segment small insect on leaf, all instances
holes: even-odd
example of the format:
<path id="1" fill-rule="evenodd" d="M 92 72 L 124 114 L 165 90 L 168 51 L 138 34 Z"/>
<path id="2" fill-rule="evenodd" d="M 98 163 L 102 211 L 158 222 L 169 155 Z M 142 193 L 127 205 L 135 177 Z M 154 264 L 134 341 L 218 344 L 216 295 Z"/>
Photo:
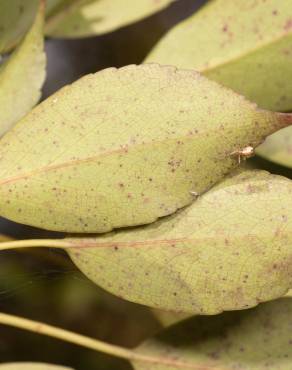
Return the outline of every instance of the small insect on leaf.
<path id="1" fill-rule="evenodd" d="M 239 150 L 234 151 L 229 155 L 233 156 L 235 156 L 234 155 L 238 157 L 238 161 L 240 165 L 241 162 L 241 159 L 245 159 L 244 160 L 251 157 L 255 155 L 255 152 L 253 147 L 249 146 Z"/>

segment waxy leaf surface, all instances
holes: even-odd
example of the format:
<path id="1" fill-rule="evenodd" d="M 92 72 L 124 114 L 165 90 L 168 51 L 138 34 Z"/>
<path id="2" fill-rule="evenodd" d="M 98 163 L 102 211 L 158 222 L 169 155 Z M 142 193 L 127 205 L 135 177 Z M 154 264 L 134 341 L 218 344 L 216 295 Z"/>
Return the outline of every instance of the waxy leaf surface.
<path id="1" fill-rule="evenodd" d="M 292 272 L 290 268 L 292 257 L 292 181 L 263 171 L 247 171 L 229 177 L 203 195 L 190 206 L 174 215 L 147 226 L 113 233 L 98 237 L 81 238 L 71 239 L 73 247 L 67 251 L 81 271 L 97 284 L 114 294 L 126 299 L 153 307 L 180 312 L 187 312 L 197 314 L 213 314 L 226 310 L 242 309 L 257 305 L 258 303 L 283 296 L 292 285 Z"/>
<path id="2" fill-rule="evenodd" d="M 66 367 L 41 363 L 40 363 L 18 362 L 16 363 L 8 363 L 0 364 L 0 370 L 73 370 L 73 369 Z"/>
<path id="3" fill-rule="evenodd" d="M 33 22 L 37 9 L 39 1 L 37 0 L 1 0 L 0 3 L 0 54 L 8 51 L 17 45 L 17 44 L 28 30 Z"/>
<path id="4" fill-rule="evenodd" d="M 41 2 L 34 22 L 30 29 L 21 43 L 11 56 L 0 68 L 0 137 L 8 130 L 32 108 L 38 101 L 41 95 L 41 90 L 45 77 L 45 70 L 46 60 L 44 52 L 43 27 L 44 16 L 44 6 Z"/>
<path id="5" fill-rule="evenodd" d="M 263 108 L 280 111 L 287 111 L 292 110 L 292 40 L 292 0 L 248 0 L 244 1 L 224 0 L 209 1 L 200 11 L 170 30 L 146 58 L 146 62 L 154 62 L 169 64 L 184 68 L 194 68 L 214 80 L 242 94 Z M 291 143 L 292 132 L 291 128 L 269 140 L 269 145 L 264 144 L 258 149 L 259 154 L 275 162 L 292 167 L 291 155 L 286 155 L 289 150 L 289 145 L 284 150 L 282 145 L 286 143 L 287 134 Z M 270 151 L 270 144 L 274 147 L 275 155 Z"/>
<path id="6" fill-rule="evenodd" d="M 168 6 L 174 0 L 138 0 L 96 0 L 94 1 L 81 1 L 69 2 L 61 1 L 61 6 L 56 8 L 56 11 L 51 14 L 47 21 L 46 33 L 55 37 L 70 38 L 83 37 L 101 34 L 112 31 L 124 26 L 140 20 L 157 12 Z"/>
<path id="7" fill-rule="evenodd" d="M 237 369 L 246 370 L 292 370 L 292 337 L 291 333 L 292 319 L 292 298 L 282 298 L 282 299 L 260 305 L 254 309 L 234 312 L 230 312 L 215 316 L 195 317 L 187 320 L 160 333 L 155 337 L 145 341 L 137 348 L 138 352 L 162 359 L 157 364 L 133 363 L 135 370 L 233 370 Z M 162 363 L 169 361 L 168 365 Z"/>
<path id="8" fill-rule="evenodd" d="M 156 65 L 127 66 L 118 70 L 113 68 L 84 77 L 70 86 L 64 88 L 39 105 L 0 140 L 0 214 L 15 221 L 48 229 L 73 232 L 105 232 L 117 227 L 151 223 L 159 217 L 171 214 L 180 208 L 192 202 L 196 196 L 191 192 L 203 193 L 238 164 L 238 157 L 233 152 L 248 145 L 257 146 L 268 134 L 289 123 L 292 117 L 261 110 L 240 96 L 195 72 Z"/>

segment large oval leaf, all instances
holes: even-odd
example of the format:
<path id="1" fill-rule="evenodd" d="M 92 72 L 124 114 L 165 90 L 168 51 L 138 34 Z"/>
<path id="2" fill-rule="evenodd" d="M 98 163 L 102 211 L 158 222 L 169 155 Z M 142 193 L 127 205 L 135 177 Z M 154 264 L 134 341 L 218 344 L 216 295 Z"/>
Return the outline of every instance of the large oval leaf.
<path id="1" fill-rule="evenodd" d="M 27 113 L 37 102 L 41 95 L 41 90 L 45 77 L 45 70 L 46 60 L 44 52 L 43 30 L 44 12 L 44 4 L 40 3 L 39 11 L 31 28 L 18 48 L 14 51 L 12 55 L 0 68 L 0 136 L 9 129 L 15 123 Z"/>
<path id="2" fill-rule="evenodd" d="M 198 314 L 214 314 L 224 310 L 244 309 L 284 295 L 292 285 L 292 273 L 290 267 L 292 256 L 292 182 L 286 178 L 275 176 L 263 171 L 247 171 L 228 178 L 206 193 L 190 206 L 176 214 L 145 227 L 117 232 L 94 238 L 71 239 L 74 247 L 68 250 L 70 256 L 83 273 L 100 286 L 123 298 L 150 306 L 168 310 Z"/>
<path id="3" fill-rule="evenodd" d="M 263 304 L 252 310 L 236 312 L 231 312 L 211 317 L 196 317 L 174 326 L 164 331 L 153 338 L 147 340 L 137 348 L 139 352 L 158 359 L 156 364 L 139 362 L 133 364 L 136 370 L 201 370 L 205 369 L 212 370 L 231 370 L 235 369 L 248 370 L 292 370 L 292 350 L 291 346 L 292 340 L 291 332 L 292 318 L 292 298 L 283 298 L 283 299 Z"/>
<path id="4" fill-rule="evenodd" d="M 175 0 L 161 0 L 157 1 L 149 0 L 126 0 L 122 1 L 118 0 L 96 0 L 91 2 L 85 1 L 69 2 L 61 1 L 61 7 L 56 7 L 55 12 L 52 5 L 49 3 L 53 9 L 53 13 L 51 13 L 47 21 L 46 29 L 46 33 L 55 37 L 67 37 L 72 38 L 89 36 L 101 34 L 115 30 L 123 26 L 133 23 L 161 10 Z M 60 1 L 56 3 L 59 5 Z"/>
<path id="5" fill-rule="evenodd" d="M 260 110 L 242 97 L 194 72 L 156 65 L 124 67 L 118 70 L 112 68 L 87 76 L 70 86 L 63 89 L 38 106 L 0 141 L 0 214 L 15 221 L 53 230 L 77 232 L 105 232 L 117 227 L 149 223 L 190 203 L 196 198 L 193 192 L 203 193 L 238 164 L 238 156 L 233 153 L 248 145 L 257 146 L 265 136 L 291 121 L 291 117 Z"/>
<path id="6" fill-rule="evenodd" d="M 16 363 L 8 363 L 0 364 L 0 370 L 73 370 L 73 369 L 66 367 L 41 363 L 40 363 L 18 362 Z"/>
<path id="7" fill-rule="evenodd" d="M 207 76 L 241 93 L 264 108 L 281 111 L 292 110 L 292 41 L 292 0 L 272 0 L 260 1 L 248 0 L 239 2 L 232 0 L 216 0 L 210 2 L 197 13 L 171 30 L 158 44 L 146 59 L 146 63 L 150 61 L 171 64 L 185 68 L 193 68 L 203 73 Z M 268 144 L 261 146 L 258 153 L 275 162 L 292 167 L 292 158 L 286 145 L 285 156 L 279 156 L 278 152 L 283 152 L 282 146 L 288 133 L 292 138 L 292 128 L 272 138 L 268 141 L 275 149 L 277 153 L 273 155 Z"/>
<path id="8" fill-rule="evenodd" d="M 23 36 L 28 30 L 32 23 L 38 6 L 39 0 L 1 0 L 0 3 L 0 54 L 8 51 L 15 46 L 16 46 Z"/>

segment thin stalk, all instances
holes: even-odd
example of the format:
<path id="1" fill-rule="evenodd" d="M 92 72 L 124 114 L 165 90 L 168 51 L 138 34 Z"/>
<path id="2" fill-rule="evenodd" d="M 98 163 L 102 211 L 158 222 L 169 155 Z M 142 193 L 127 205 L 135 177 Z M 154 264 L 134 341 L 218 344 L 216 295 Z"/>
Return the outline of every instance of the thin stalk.
<path id="1" fill-rule="evenodd" d="M 169 366 L 182 369 L 205 370 L 224 370 L 213 366 L 194 364 L 164 357 L 156 357 L 140 353 L 133 350 L 113 345 L 63 329 L 40 322 L 35 321 L 4 313 L 0 313 L 0 324 L 16 327 L 17 328 L 52 337 L 84 347 L 91 349 L 95 351 L 99 351 L 112 356 L 135 362 L 141 362 L 159 365 Z"/>
<path id="2" fill-rule="evenodd" d="M 29 239 L 27 240 L 21 240 L 11 241 L 1 242 L 0 245 L 0 251 L 5 250 L 24 248 L 39 247 L 49 247 L 62 249 L 71 247 L 73 246 L 71 242 L 64 239 Z"/>
<path id="3" fill-rule="evenodd" d="M 278 129 L 287 127 L 292 125 L 292 113 L 283 113 L 277 112 L 276 114 L 278 118 L 278 122 L 279 122 L 281 126 L 279 127 L 278 128 Z"/>

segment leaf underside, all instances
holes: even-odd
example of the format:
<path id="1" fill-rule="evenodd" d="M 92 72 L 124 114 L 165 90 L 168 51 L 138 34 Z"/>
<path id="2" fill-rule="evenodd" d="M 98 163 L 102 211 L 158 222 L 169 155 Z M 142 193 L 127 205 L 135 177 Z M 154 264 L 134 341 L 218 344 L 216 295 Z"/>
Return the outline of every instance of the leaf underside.
<path id="1" fill-rule="evenodd" d="M 196 314 L 215 314 L 222 311 L 243 309 L 283 296 L 292 285 L 291 261 L 292 227 L 292 182 L 288 179 L 270 174 L 264 171 L 248 171 L 232 175 L 199 198 L 195 203 L 174 215 L 147 226 L 113 233 L 102 236 L 71 239 L 73 247 L 67 251 L 79 269 L 98 285 L 122 298 L 149 306 L 176 312 L 184 312 Z"/>
<path id="2" fill-rule="evenodd" d="M 41 88 L 45 79 L 46 58 L 44 52 L 43 28 L 44 14 L 43 4 L 40 4 L 39 10 L 35 17 L 35 21 L 23 40 L 7 61 L 0 67 L 0 137 L 7 131 L 33 107 L 38 101 L 41 95 Z"/>
<path id="3" fill-rule="evenodd" d="M 171 361 L 169 367 L 160 363 L 155 364 L 133 363 L 135 370 L 186 370 L 190 369 L 199 370 L 203 369 L 210 370 L 231 370 L 235 369 L 250 370 L 292 370 L 292 339 L 291 332 L 292 298 L 283 298 L 276 301 L 263 304 L 254 309 L 237 312 L 231 312 L 211 317 L 197 317 L 187 320 L 164 331 L 153 338 L 147 340 L 137 348 L 137 352 Z M 184 362 L 185 366 L 177 363 Z"/>
<path id="4" fill-rule="evenodd" d="M 49 4 L 53 12 L 49 17 L 47 23 L 46 33 L 51 36 L 55 37 L 70 38 L 76 38 L 102 34 L 109 32 L 138 21 L 155 13 L 168 6 L 174 0 L 161 0 L 157 1 L 147 0 L 126 0 L 122 1 L 118 0 L 97 0 L 89 2 L 81 1 L 77 6 L 71 5 L 63 0 L 59 1 L 53 1 L 54 6 L 59 5 L 54 13 L 53 5 Z"/>
<path id="5" fill-rule="evenodd" d="M 240 96 L 203 77 L 196 72 L 152 64 L 139 66 L 129 66 L 119 69 L 109 69 L 84 77 L 70 86 L 65 87 L 38 106 L 16 125 L 0 142 L 0 214 L 15 221 L 47 229 L 71 232 L 105 232 L 115 228 L 150 223 L 190 203 L 196 198 L 193 192 L 203 193 L 232 169 L 238 166 L 238 156 L 234 152 L 249 145 L 256 147 L 270 133 L 275 131 L 282 119 L 274 113 L 261 110 Z"/>
<path id="6" fill-rule="evenodd" d="M 198 12 L 169 31 L 154 48 L 145 61 L 171 64 L 184 68 L 193 68 L 203 73 L 208 77 L 242 94 L 257 103 L 260 107 L 277 111 L 292 111 L 292 0 L 273 0 L 259 1 L 249 0 L 241 2 L 230 0 L 217 0 L 210 2 Z M 291 145 L 292 127 L 270 138 L 268 143 L 261 146 L 256 153 L 277 163 L 292 167 Z"/>
<path id="7" fill-rule="evenodd" d="M 17 45 L 23 36 L 28 30 L 31 25 L 38 6 L 38 0 L 2 0 L 0 3 L 0 54 L 4 53 L 9 51 Z"/>

